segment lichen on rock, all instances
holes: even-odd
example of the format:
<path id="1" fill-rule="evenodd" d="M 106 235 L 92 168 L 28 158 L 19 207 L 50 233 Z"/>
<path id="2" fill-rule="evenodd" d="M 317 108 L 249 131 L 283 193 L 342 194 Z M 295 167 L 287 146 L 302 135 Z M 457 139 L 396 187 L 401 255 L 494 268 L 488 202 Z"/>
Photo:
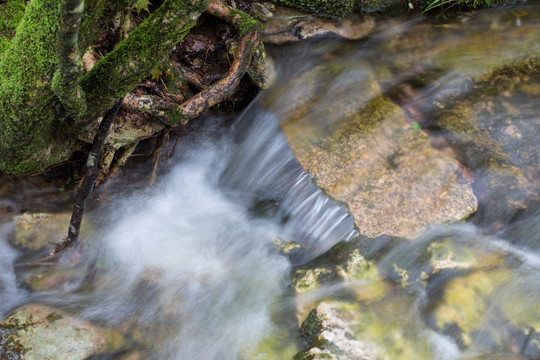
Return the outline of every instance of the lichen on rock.
<path id="1" fill-rule="evenodd" d="M 100 353 L 121 350 L 125 345 L 125 341 L 119 333 L 92 324 L 78 319 L 59 309 L 43 305 L 29 304 L 15 310 L 0 323 L 0 357 L 7 356 L 22 356 L 27 360 L 41 360 L 45 359 L 54 360 L 68 359 L 72 360 L 85 359 L 92 355 L 96 355 Z"/>

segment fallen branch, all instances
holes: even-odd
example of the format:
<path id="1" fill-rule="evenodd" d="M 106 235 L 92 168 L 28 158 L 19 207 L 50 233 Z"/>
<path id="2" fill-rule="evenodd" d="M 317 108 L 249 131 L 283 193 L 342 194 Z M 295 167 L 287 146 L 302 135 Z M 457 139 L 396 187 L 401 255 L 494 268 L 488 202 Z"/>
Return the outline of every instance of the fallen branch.
<path id="1" fill-rule="evenodd" d="M 76 196 L 75 203 L 72 214 L 68 231 L 68 236 L 62 241 L 54 246 L 48 255 L 53 256 L 65 251 L 69 246 L 78 241 L 79 233 L 83 215 L 87 198 L 92 192 L 98 173 L 98 164 L 101 152 L 112 124 L 119 110 L 123 99 L 120 99 L 106 114 L 101 122 L 98 130 L 95 136 L 91 151 L 90 151 L 86 165 L 86 172 L 83 183 Z"/>

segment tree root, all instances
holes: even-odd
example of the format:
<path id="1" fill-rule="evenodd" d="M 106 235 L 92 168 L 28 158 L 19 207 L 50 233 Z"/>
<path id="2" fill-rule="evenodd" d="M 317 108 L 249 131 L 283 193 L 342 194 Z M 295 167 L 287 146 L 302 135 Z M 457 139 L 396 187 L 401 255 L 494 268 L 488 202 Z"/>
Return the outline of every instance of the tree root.
<path id="1" fill-rule="evenodd" d="M 98 177 L 98 183 L 103 182 L 106 177 L 118 173 L 119 168 L 128 160 L 118 161 L 113 167 L 114 171 L 110 169 L 115 151 L 121 148 L 131 148 L 130 144 L 149 138 L 169 127 L 183 125 L 200 115 L 211 107 L 229 98 L 235 91 L 241 79 L 248 70 L 255 53 L 259 57 L 262 44 L 260 40 L 261 23 L 255 20 L 248 15 L 217 0 L 213 0 L 205 11 L 211 15 L 227 21 L 237 28 L 241 36 L 234 51 L 234 59 L 228 71 L 222 79 L 211 85 L 207 83 L 194 71 L 174 61 L 169 62 L 175 77 L 183 79 L 193 88 L 201 91 L 187 100 L 164 89 L 157 91 L 155 83 L 141 85 L 160 95 L 143 94 L 140 90 L 127 94 L 123 99 L 121 106 L 122 110 L 107 139 L 107 149 L 114 149 L 103 155 L 102 168 Z M 86 132 L 86 141 L 90 142 L 90 134 L 95 133 L 96 123 L 89 126 Z M 132 153 L 133 149 L 122 156 Z M 154 170 L 152 178 L 156 178 Z"/>

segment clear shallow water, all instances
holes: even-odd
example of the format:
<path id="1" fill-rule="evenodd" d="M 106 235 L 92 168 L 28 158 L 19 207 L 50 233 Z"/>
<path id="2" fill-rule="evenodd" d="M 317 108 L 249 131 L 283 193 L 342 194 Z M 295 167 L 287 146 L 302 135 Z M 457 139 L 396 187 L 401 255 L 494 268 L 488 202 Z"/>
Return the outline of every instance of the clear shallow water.
<path id="1" fill-rule="evenodd" d="M 467 164 L 480 184 L 483 163 L 455 150 L 461 146 L 433 121 L 434 113 L 444 99 L 474 93 L 468 85 L 471 76 L 529 53 L 540 53 L 540 10 L 535 4 L 510 10 L 483 10 L 429 23 L 418 20 L 381 22 L 374 35 L 362 42 L 321 41 L 273 49 L 281 77 L 275 89 L 262 94 L 229 129 L 218 119 L 211 119 L 197 132 L 181 138 L 175 156 L 162 170 L 154 187 L 141 186 L 140 178 L 149 174 L 136 172 L 118 179 L 95 195 L 104 199 L 87 215 L 94 229 L 84 235 L 84 251 L 88 260 L 79 264 L 72 279 L 56 289 L 30 294 L 23 289 L 25 269 L 13 266 L 30 260 L 9 247 L 6 240 L 13 236 L 13 224 L 8 220 L 0 229 L 0 316 L 23 302 L 36 301 L 62 306 L 85 318 L 125 331 L 150 352 L 149 357 L 160 359 L 286 359 L 303 347 L 295 331 L 295 312 L 306 312 L 327 298 L 349 299 L 351 291 L 360 295 L 370 284 L 366 281 L 352 281 L 331 285 L 294 297 L 288 288 L 290 270 L 321 254 L 340 241 L 350 240 L 358 235 L 345 208 L 321 192 L 297 163 L 278 125 L 288 113 L 297 110 L 297 100 L 314 101 L 318 104 L 310 114 L 311 126 L 303 128 L 307 136 L 322 136 L 341 119 L 381 94 L 390 97 L 431 135 L 433 143 Z M 356 304 L 375 317 L 385 333 L 402 335 L 417 352 L 390 353 L 397 359 L 428 359 L 535 358 L 536 354 L 527 353 L 527 333 L 520 328 L 533 327 L 540 330 L 539 305 L 538 207 L 533 195 L 538 188 L 537 133 L 527 126 L 537 121 L 540 108 L 533 95 L 519 91 L 514 94 L 496 94 L 487 100 L 500 105 L 484 123 L 492 137 L 510 140 L 504 153 L 518 154 L 508 159 L 512 166 L 520 166 L 533 185 L 531 192 L 523 195 L 526 207 L 510 217 L 493 205 L 511 191 L 519 201 L 523 192 L 519 186 L 485 193 L 472 224 L 434 227 L 412 241 L 396 244 L 376 260 L 387 281 L 401 282 L 392 272 L 394 264 L 409 271 L 411 283 L 434 267 L 424 255 L 438 243 L 448 244 L 473 267 L 458 266 L 458 273 L 445 271 L 445 261 L 437 262 L 441 269 L 426 285 L 417 280 L 408 288 L 389 291 L 383 299 L 358 300 Z M 474 325 L 468 349 L 460 346 L 458 338 L 440 327 L 437 316 L 445 301 L 462 301 L 458 295 L 477 291 L 478 295 L 469 305 L 465 319 Z M 281 255 L 274 240 L 302 243 L 304 250 L 289 258 Z M 333 68 L 307 84 L 290 81 L 320 66 Z M 493 337 L 510 338 L 516 346 L 494 347 Z M 472 286 L 475 282 L 491 289 L 485 295 Z M 382 343 L 389 348 L 397 346 L 390 336 Z M 70 268 L 67 258 L 58 269 Z"/>

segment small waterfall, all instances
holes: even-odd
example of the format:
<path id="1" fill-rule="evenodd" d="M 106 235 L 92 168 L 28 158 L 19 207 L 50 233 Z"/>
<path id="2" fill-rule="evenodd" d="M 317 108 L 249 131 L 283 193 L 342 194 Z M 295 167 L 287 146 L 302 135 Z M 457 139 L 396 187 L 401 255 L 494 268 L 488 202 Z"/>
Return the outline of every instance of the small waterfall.
<path id="1" fill-rule="evenodd" d="M 268 201 L 275 205 L 275 218 L 286 219 L 282 235 L 288 240 L 303 245 L 306 251 L 292 260 L 296 263 L 302 263 L 323 253 L 340 241 L 347 241 L 358 235 L 347 207 L 331 199 L 315 185 L 310 175 L 303 170 L 295 158 L 292 150 L 280 129 L 279 121 L 276 115 L 263 109 L 256 101 L 235 121 L 236 146 L 234 153 L 221 179 L 222 185 L 240 196 L 247 204 Z"/>

